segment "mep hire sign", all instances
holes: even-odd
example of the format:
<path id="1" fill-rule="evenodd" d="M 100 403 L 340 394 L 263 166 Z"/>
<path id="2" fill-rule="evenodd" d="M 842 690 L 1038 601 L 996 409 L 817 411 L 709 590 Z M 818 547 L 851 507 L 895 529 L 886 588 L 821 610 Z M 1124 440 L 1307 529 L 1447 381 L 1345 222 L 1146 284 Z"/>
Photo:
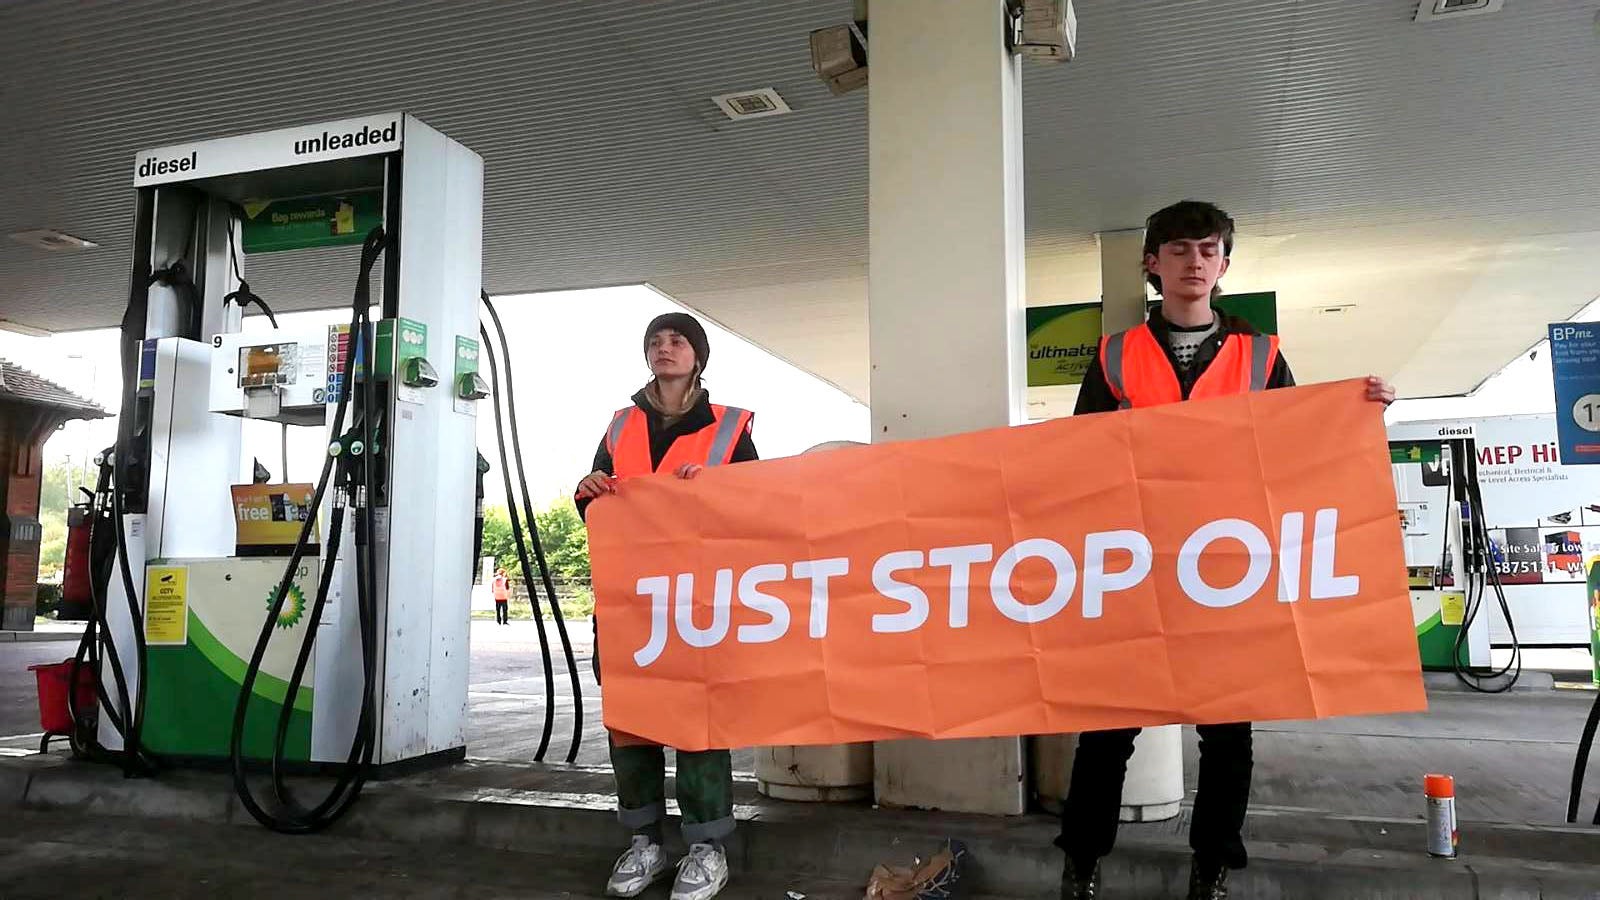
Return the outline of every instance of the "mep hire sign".
<path id="1" fill-rule="evenodd" d="M 707 469 L 692 482 L 658 475 L 626 480 L 588 509 L 607 725 L 617 736 L 686 749 L 1053 733 L 1183 722 L 1204 723 L 1415 711 L 1425 707 L 1382 408 L 1364 399 L 1364 383 L 1351 381 Z"/>

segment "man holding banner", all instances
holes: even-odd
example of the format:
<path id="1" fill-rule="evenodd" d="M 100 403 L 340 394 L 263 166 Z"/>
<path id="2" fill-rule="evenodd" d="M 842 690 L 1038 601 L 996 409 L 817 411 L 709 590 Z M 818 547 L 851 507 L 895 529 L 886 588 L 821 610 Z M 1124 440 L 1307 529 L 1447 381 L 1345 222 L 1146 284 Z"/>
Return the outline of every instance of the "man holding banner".
<path id="1" fill-rule="evenodd" d="M 758 459 L 750 432 L 752 413 L 712 404 L 700 381 L 709 356 L 708 338 L 701 324 L 687 313 L 669 313 L 652 320 L 644 336 L 644 352 L 653 377 L 649 384 L 632 398 L 633 404 L 615 413 L 596 453 L 592 473 L 580 483 L 575 497 L 580 513 L 586 514 L 590 502 L 617 492 L 619 480 L 671 471 L 678 479 L 691 480 L 706 467 Z M 731 753 L 724 748 L 695 751 L 676 750 L 677 797 L 682 815 L 682 834 L 691 851 L 679 864 L 671 900 L 708 900 L 720 892 L 728 880 L 728 864 L 722 842 L 734 830 Z M 638 897 L 667 871 L 661 821 L 666 816 L 664 747 L 613 731 L 610 746 L 621 823 L 633 830 L 632 845 L 617 862 L 606 888 L 607 896 Z M 598 640 L 594 661 L 599 676 Z"/>
<path id="2" fill-rule="evenodd" d="M 1225 316 L 1210 305 L 1221 292 L 1217 284 L 1228 268 L 1234 237 L 1234 220 L 1213 204 L 1185 200 L 1154 213 L 1146 222 L 1143 263 L 1147 280 L 1162 298 L 1159 310 L 1146 324 L 1102 339 L 1099 353 L 1086 374 L 1074 413 L 1079 415 L 1145 407 L 1295 386 L 1292 374 L 1279 349 L 1278 336 L 1261 334 L 1241 320 Z M 1241 833 L 1248 805 L 1253 762 L 1251 723 L 1199 724 L 1200 752 L 1198 788 L 1189 837 L 1194 854 L 1189 892 L 1191 900 L 1225 899 L 1227 872 L 1248 864 Z M 1079 738 L 1058 844 L 1066 854 L 1061 893 L 1063 900 L 1090 900 L 1098 895 L 1099 859 L 1111 851 L 1116 837 L 1125 773 L 1140 728 L 1085 732 Z M 1392 403 L 1395 390 L 1384 381 L 1373 376 L 1366 381 L 1368 400 Z"/>

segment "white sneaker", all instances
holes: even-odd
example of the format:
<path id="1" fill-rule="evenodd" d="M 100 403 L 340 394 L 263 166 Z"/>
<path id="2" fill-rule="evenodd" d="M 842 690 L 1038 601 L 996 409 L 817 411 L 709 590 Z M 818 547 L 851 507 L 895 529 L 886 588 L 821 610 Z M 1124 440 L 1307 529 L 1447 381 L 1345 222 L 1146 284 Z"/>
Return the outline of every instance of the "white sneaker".
<path id="1" fill-rule="evenodd" d="M 662 846 L 652 842 L 645 835 L 633 835 L 631 848 L 619 858 L 610 877 L 605 892 L 607 896 L 627 898 L 637 897 L 652 885 L 668 869 Z"/>
<path id="2" fill-rule="evenodd" d="M 715 844 L 692 844 L 689 854 L 679 863 L 677 876 L 671 895 L 671 900 L 707 900 L 718 895 L 727 884 L 729 872 L 725 851 Z"/>

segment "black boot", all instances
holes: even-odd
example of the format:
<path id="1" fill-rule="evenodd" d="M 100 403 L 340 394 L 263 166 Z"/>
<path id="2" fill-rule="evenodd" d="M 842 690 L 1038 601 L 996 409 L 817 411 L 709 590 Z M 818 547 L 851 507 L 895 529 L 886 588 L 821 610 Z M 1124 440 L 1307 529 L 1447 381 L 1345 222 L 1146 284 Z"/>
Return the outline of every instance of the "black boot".
<path id="1" fill-rule="evenodd" d="M 1226 883 L 1229 870 L 1226 866 L 1212 864 L 1195 857 L 1191 864 L 1191 877 L 1187 900 L 1227 900 L 1228 890 Z"/>
<path id="2" fill-rule="evenodd" d="M 1088 867 L 1080 866 L 1069 856 L 1064 865 L 1061 887 L 1061 900 L 1095 900 L 1098 896 L 1100 870 L 1098 862 Z M 1089 871 L 1080 871 L 1085 868 Z"/>

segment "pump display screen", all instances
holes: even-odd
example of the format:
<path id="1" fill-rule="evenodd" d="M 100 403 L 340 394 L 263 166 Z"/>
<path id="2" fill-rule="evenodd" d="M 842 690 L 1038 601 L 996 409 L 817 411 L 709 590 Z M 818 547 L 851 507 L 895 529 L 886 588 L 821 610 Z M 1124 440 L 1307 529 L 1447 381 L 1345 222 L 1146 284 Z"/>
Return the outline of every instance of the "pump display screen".
<path id="1" fill-rule="evenodd" d="M 292 383 L 296 380 L 298 364 L 298 345 L 293 343 L 276 343 L 263 345 L 241 347 L 238 369 L 239 386 L 244 388 L 263 387 Z"/>

